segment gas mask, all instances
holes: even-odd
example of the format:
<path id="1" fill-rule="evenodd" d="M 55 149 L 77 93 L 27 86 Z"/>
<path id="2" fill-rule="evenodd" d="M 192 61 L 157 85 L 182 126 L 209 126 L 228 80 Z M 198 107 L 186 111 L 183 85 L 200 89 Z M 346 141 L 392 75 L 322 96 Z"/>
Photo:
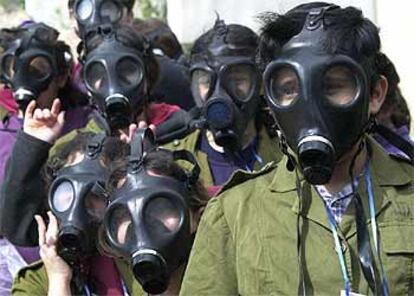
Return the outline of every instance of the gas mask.
<path id="1" fill-rule="evenodd" d="M 139 130 L 133 141 L 126 183 L 112 195 L 113 201 L 106 211 L 103 224 L 104 234 L 101 239 L 104 249 L 114 256 L 122 258 L 130 264 L 136 279 L 147 293 L 154 294 L 160 294 L 167 289 L 171 274 L 188 259 L 193 240 L 190 224 L 190 196 L 189 187 L 194 185 L 198 179 L 200 169 L 193 155 L 187 151 L 166 151 L 173 154 L 174 159 L 191 162 L 195 166 L 190 174 L 183 174 L 181 181 L 167 176 L 151 176 L 145 170 L 143 163 L 147 152 L 155 148 L 153 138 L 150 130 Z"/>
<path id="2" fill-rule="evenodd" d="M 51 186 L 49 193 L 49 205 L 53 214 L 60 220 L 57 248 L 58 254 L 73 268 L 81 268 L 87 258 L 96 253 L 96 246 L 97 230 L 103 219 L 104 213 L 109 201 L 109 197 L 104 187 L 109 175 L 109 169 L 103 166 L 101 162 L 100 154 L 105 136 L 99 133 L 91 142 L 88 146 L 88 151 L 83 160 L 79 163 L 69 167 L 65 167 L 58 171 L 57 176 Z"/>
<path id="3" fill-rule="evenodd" d="M 192 81 L 192 91 L 197 106 L 203 109 L 203 114 L 205 118 L 207 127 L 213 134 L 216 143 L 221 146 L 230 151 L 239 151 L 241 148 L 241 140 L 248 124 L 255 116 L 259 102 L 260 80 L 261 82 L 260 74 L 254 62 L 255 48 L 244 45 L 231 44 L 227 43 L 226 39 L 228 28 L 223 21 L 218 20 L 214 28 L 215 34 L 213 42 L 210 44 L 206 53 L 199 54 L 192 57 L 191 75 Z"/>
<path id="4" fill-rule="evenodd" d="M 325 184 L 330 180 L 335 164 L 358 140 L 367 128 L 369 121 L 368 109 L 369 105 L 369 90 L 366 73 L 359 63 L 349 56 L 338 54 L 328 54 L 325 49 L 328 25 L 324 17 L 325 12 L 338 6 L 330 6 L 322 8 L 311 10 L 307 17 L 305 24 L 301 32 L 290 40 L 282 49 L 276 60 L 269 64 L 264 74 L 264 79 L 266 98 L 287 143 L 297 156 L 301 168 L 307 181 L 313 184 Z"/>
<path id="5" fill-rule="evenodd" d="M 85 36 L 89 30 L 93 30 L 99 26 L 105 24 L 117 24 L 126 17 L 127 9 L 128 5 L 132 5 L 125 2 L 130 2 L 132 1 L 112 0 L 77 0 L 74 5 L 74 14 L 78 25 L 80 36 Z"/>
<path id="6" fill-rule="evenodd" d="M 148 53 L 149 46 L 144 39 L 143 49 L 141 50 L 125 46 L 117 38 L 116 30 L 112 30 L 108 33 L 101 32 L 105 40 L 96 48 L 87 54 L 83 70 L 84 81 L 89 92 L 108 122 L 109 126 L 114 130 L 125 128 L 134 121 L 133 117 L 142 112 L 148 94 L 146 76 L 146 68 L 143 60 Z"/>
<path id="7" fill-rule="evenodd" d="M 38 98 L 43 91 L 47 90 L 53 79 L 62 74 L 62 70 L 58 67 L 60 61 L 64 61 L 69 62 L 72 58 L 70 52 L 66 52 L 58 51 L 57 44 L 59 32 L 52 28 L 42 23 L 28 27 L 22 37 L 17 39 L 2 56 L 0 63 L 1 78 L 6 84 L 10 85 L 13 90 L 15 98 L 21 109 L 24 110 L 30 101 Z"/>

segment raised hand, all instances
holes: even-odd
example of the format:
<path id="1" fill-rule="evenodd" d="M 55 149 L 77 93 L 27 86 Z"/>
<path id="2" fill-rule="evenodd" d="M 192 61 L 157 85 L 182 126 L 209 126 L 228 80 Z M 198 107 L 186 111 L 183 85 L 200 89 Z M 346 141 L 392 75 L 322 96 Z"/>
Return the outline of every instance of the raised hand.
<path id="1" fill-rule="evenodd" d="M 120 140 L 127 144 L 130 144 L 135 133 L 137 129 L 147 128 L 148 127 L 148 124 L 144 121 L 140 121 L 138 125 L 136 124 L 132 124 L 130 125 L 128 130 L 128 134 L 124 131 L 122 130 L 118 131 L 120 132 Z M 156 125 L 151 124 L 150 126 L 149 124 L 149 128 L 155 132 L 156 127 L 154 126 Z"/>
<path id="2" fill-rule="evenodd" d="M 59 99 L 55 99 L 52 106 L 50 110 L 48 109 L 42 109 L 36 108 L 36 101 L 31 101 L 28 106 L 25 113 L 24 124 L 23 128 L 24 132 L 36 138 L 52 144 L 59 136 L 62 130 L 64 123 L 64 111 L 61 111 L 61 103 Z"/>
<path id="3" fill-rule="evenodd" d="M 58 224 L 56 217 L 50 212 L 48 211 L 49 223 L 47 228 L 41 216 L 37 215 L 35 216 L 38 226 L 39 237 L 40 255 L 47 272 L 49 285 L 49 295 L 70 295 L 70 284 L 72 277 L 72 270 L 68 264 L 57 254 L 57 250 Z"/>

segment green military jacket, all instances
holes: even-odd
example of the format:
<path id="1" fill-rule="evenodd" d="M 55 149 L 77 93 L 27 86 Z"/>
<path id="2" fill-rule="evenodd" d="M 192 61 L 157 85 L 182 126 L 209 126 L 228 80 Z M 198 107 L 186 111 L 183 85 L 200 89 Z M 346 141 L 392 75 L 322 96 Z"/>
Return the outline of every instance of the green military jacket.
<path id="1" fill-rule="evenodd" d="M 286 158 L 277 166 L 271 164 L 259 173 L 253 174 L 238 172 L 223 190 L 219 197 L 210 201 L 202 218 L 184 279 L 181 291 L 182 295 L 298 295 L 299 275 L 297 252 L 297 214 L 303 216 L 302 240 L 306 290 L 308 295 L 339 295 L 343 287 L 343 279 L 333 237 L 323 202 L 313 187 L 304 181 L 300 180 L 303 192 L 303 207 L 300 212 L 296 186 L 296 174 L 286 169 Z M 409 163 L 391 157 L 373 140 L 369 139 L 368 143 L 372 148 L 372 156 L 370 164 L 377 219 L 381 240 L 381 255 L 391 295 L 412 295 L 414 288 L 414 169 Z M 352 291 L 366 295 L 370 294 L 368 285 L 362 273 L 357 255 L 354 207 L 350 206 L 343 217 L 338 230 L 347 268 L 349 273 Z M 358 189 L 369 224 L 369 206 L 365 181 L 362 177 Z M 370 224 L 368 228 L 371 234 Z"/>
<path id="2" fill-rule="evenodd" d="M 200 166 L 201 170 L 200 176 L 203 181 L 205 186 L 209 186 L 214 185 L 213 177 L 210 168 L 207 154 L 200 150 L 199 149 L 199 143 L 201 132 L 201 130 L 197 130 L 181 140 L 175 140 L 165 145 L 165 148 L 173 150 L 187 150 L 194 154 Z M 259 131 L 258 148 L 258 154 L 263 160 L 264 164 L 266 164 L 273 161 L 278 162 L 281 160 L 283 155 L 279 148 L 279 142 L 278 138 L 270 138 L 265 128 L 263 128 Z M 260 165 L 256 160 L 255 166 L 255 170 L 260 170 Z M 188 168 L 184 162 L 181 166 Z"/>
<path id="3" fill-rule="evenodd" d="M 23 268 L 20 270 L 15 278 L 12 288 L 12 295 L 29 295 L 34 296 L 39 295 L 43 296 L 48 295 L 48 279 L 45 267 L 42 261 L 38 261 L 38 262 Z M 120 275 L 124 282 L 127 289 L 129 295 L 134 296 L 142 296 L 146 294 L 142 289 L 140 285 L 136 280 L 129 266 L 124 262 L 119 260 L 115 260 L 116 264 L 119 271 Z"/>

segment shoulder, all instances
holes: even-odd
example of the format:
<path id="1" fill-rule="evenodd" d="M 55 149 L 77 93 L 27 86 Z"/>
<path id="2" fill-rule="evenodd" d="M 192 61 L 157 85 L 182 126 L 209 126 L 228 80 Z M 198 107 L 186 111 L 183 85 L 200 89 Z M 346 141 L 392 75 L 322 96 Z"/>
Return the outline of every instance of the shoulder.
<path id="1" fill-rule="evenodd" d="M 194 153 L 196 149 L 198 140 L 201 132 L 200 130 L 195 130 L 195 131 L 189 134 L 183 138 L 181 139 L 176 139 L 162 146 L 168 149 L 175 150 L 182 150 L 184 149 Z"/>
<path id="2" fill-rule="evenodd" d="M 47 295 L 48 280 L 46 270 L 42 261 L 39 261 L 32 264 L 21 269 L 16 276 L 12 288 L 12 295 Z"/>

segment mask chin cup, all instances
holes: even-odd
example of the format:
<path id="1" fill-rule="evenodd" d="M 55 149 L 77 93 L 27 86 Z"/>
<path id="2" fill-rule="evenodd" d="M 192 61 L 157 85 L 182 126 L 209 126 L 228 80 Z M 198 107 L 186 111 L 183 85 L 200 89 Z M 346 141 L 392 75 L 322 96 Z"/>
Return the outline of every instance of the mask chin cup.
<path id="1" fill-rule="evenodd" d="M 321 141 L 316 141 L 312 140 L 310 141 L 305 141 L 299 145 L 298 153 L 299 157 L 299 162 L 301 166 L 305 179 L 312 185 L 320 185 L 328 183 L 332 175 L 333 170 L 335 161 L 334 152 L 329 142 L 326 143 Z"/>
<path id="2" fill-rule="evenodd" d="M 167 267 L 165 262 L 161 256 L 157 252 L 150 250 L 144 250 L 135 255 L 132 260 L 132 264 L 134 276 L 143 288 L 146 293 L 157 295 L 167 291 L 169 278 L 167 274 Z"/>
<path id="3" fill-rule="evenodd" d="M 109 124 L 112 129 L 120 129 L 128 127 L 130 123 L 131 107 L 129 101 L 126 97 L 122 96 L 111 96 L 105 100 L 105 111 Z"/>
<path id="4" fill-rule="evenodd" d="M 59 235 L 58 240 L 58 253 L 60 257 L 71 266 L 75 266 L 80 264 L 82 260 L 85 256 L 87 251 L 85 246 L 86 238 L 81 231 L 72 227 L 66 227 L 68 228 L 63 228 Z"/>

